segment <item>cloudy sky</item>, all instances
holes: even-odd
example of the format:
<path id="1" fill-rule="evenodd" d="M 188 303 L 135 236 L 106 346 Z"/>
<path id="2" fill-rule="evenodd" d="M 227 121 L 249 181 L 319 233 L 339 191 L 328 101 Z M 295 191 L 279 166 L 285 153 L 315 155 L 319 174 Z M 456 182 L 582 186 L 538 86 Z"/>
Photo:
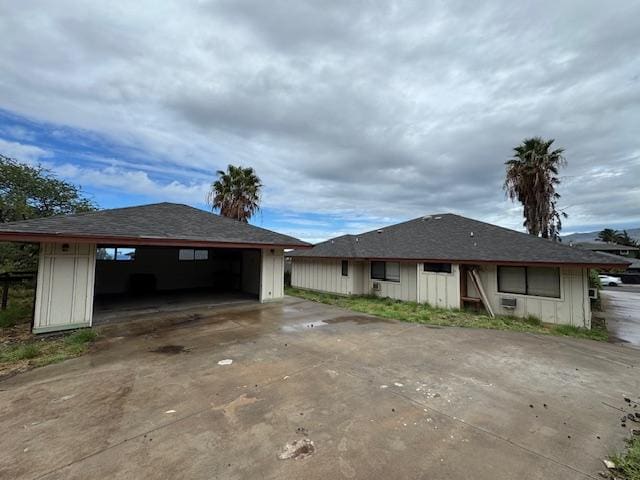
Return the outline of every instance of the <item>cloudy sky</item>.
<path id="1" fill-rule="evenodd" d="M 159 201 L 175 201 L 205 208 L 204 197 L 215 172 L 230 163 L 254 167 L 264 182 L 263 209 L 253 223 L 314 241 L 347 232 L 356 232 L 429 213 L 452 212 L 519 229 L 522 210 L 505 199 L 501 186 L 511 149 L 527 136 L 555 137 L 557 145 L 565 148 L 568 166 L 562 173 L 561 206 L 569 214 L 564 233 L 609 227 L 640 227 L 640 1 L 600 2 L 424 1 L 298 1 L 262 0 L 94 2 L 71 0 L 0 0 L 0 153 L 29 162 L 40 162 L 62 177 L 79 184 L 103 208 Z"/>

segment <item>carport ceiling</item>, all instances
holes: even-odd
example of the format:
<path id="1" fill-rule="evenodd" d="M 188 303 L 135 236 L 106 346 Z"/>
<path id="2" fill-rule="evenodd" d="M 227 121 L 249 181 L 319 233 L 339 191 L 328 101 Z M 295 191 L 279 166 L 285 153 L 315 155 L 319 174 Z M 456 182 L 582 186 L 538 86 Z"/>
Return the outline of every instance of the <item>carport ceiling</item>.
<path id="1" fill-rule="evenodd" d="M 38 242 L 58 242 L 69 241 L 111 244 L 185 246 L 233 248 L 309 248 L 309 244 L 295 238 L 188 206 L 182 204 L 164 203 L 97 211 L 73 215 L 59 216 L 8 223 L 0 225 L 0 240 Z"/>

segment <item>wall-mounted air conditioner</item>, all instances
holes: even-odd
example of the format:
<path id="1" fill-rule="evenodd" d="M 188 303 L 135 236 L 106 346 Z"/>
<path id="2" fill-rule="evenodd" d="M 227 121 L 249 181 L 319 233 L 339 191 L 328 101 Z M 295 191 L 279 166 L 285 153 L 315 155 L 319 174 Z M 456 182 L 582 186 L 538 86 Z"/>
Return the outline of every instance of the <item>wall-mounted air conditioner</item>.
<path id="1" fill-rule="evenodd" d="M 598 297 L 598 292 L 597 288 L 589 288 L 588 290 L 588 294 L 590 299 L 597 299 Z"/>
<path id="2" fill-rule="evenodd" d="M 379 291 L 381 290 L 381 286 L 380 282 L 373 282 L 372 286 L 372 290 L 375 291 Z"/>
<path id="3" fill-rule="evenodd" d="M 512 298 L 502 297 L 501 300 L 501 306 L 506 309 L 515 309 L 517 304 L 517 302 L 516 298 Z"/>

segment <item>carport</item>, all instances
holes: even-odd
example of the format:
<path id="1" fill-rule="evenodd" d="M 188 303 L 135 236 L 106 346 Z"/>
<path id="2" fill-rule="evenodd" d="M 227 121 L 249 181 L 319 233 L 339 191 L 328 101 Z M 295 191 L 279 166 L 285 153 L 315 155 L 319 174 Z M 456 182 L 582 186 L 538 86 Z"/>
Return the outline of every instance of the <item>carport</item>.
<path id="1" fill-rule="evenodd" d="M 9 223 L 0 226 L 0 240 L 40 243 L 40 247 L 33 331 L 39 333 L 91 326 L 96 322 L 127 316 L 118 314 L 158 308 L 176 309 L 197 305 L 249 301 L 265 302 L 279 300 L 284 296 L 283 253 L 285 248 L 304 248 L 310 245 L 294 238 L 184 205 L 168 203 L 156 204 Z"/>

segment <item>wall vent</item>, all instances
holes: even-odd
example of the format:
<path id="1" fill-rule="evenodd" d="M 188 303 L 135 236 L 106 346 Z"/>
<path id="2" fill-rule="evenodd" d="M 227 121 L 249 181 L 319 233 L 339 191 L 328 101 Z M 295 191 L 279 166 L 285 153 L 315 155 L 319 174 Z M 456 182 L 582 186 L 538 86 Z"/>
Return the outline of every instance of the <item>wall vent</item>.
<path id="1" fill-rule="evenodd" d="M 517 304 L 517 302 L 516 298 L 510 298 L 502 297 L 501 300 L 501 306 L 506 309 L 515 309 Z"/>
<path id="2" fill-rule="evenodd" d="M 381 286 L 380 282 L 373 282 L 372 286 L 372 290 L 375 291 L 379 291 L 381 290 Z"/>

